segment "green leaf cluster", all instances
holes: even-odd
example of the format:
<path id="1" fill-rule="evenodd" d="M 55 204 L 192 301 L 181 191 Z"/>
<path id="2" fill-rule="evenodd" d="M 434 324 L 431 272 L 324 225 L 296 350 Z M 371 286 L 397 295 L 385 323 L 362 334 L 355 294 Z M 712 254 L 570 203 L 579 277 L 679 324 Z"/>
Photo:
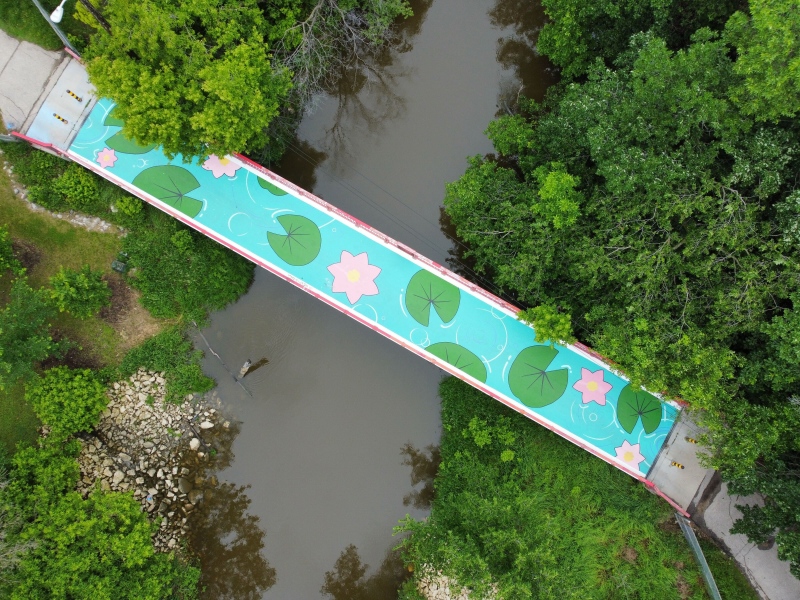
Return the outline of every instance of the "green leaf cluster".
<path id="1" fill-rule="evenodd" d="M 86 169 L 76 163 L 72 163 L 67 167 L 66 171 L 55 180 L 52 187 L 53 190 L 65 198 L 68 205 L 75 210 L 83 210 L 95 201 L 99 193 L 98 178 Z"/>
<path id="2" fill-rule="evenodd" d="M 151 541 L 158 524 L 150 523 L 131 494 L 105 493 L 95 489 L 85 500 L 74 489 L 80 474 L 76 459 L 79 449 L 77 441 L 62 443 L 48 439 L 39 448 L 29 447 L 19 450 L 12 460 L 8 483 L 0 492 L 0 506 L 19 517 L 6 534 L 12 542 L 30 543 L 15 565 L 0 576 L 0 593 L 11 600 L 57 598 L 81 598 L 147 600 L 189 599 L 197 597 L 198 570 L 181 563 L 174 555 L 156 553 Z"/>
<path id="3" fill-rule="evenodd" d="M 585 451 L 530 421 L 517 418 L 514 412 L 453 377 L 441 383 L 442 415 L 441 463 L 435 482 L 435 494 L 430 517 L 419 522 L 407 517 L 397 530 L 411 533 L 400 542 L 405 562 L 415 564 L 415 578 L 438 570 L 469 590 L 472 598 L 496 597 L 511 600 L 537 598 L 591 598 L 595 599 L 704 597 L 703 582 L 691 552 L 674 523 L 672 509 L 632 479 L 602 461 L 587 459 Z M 756 598 L 734 565 L 728 564 L 713 572 L 726 598 Z M 709 549 L 709 556 L 716 558 L 723 554 L 717 549 Z"/>
<path id="4" fill-rule="evenodd" d="M 61 267 L 57 273 L 50 278 L 51 289 L 50 296 L 59 310 L 68 312 L 79 318 L 87 318 L 97 313 L 101 308 L 110 304 L 111 292 L 100 271 L 92 271 L 88 265 L 84 265 L 79 272 Z"/>
<path id="5" fill-rule="evenodd" d="M 66 367 L 56 367 L 46 371 L 43 376 L 32 381 L 26 387 L 26 399 L 33 407 L 40 420 L 50 428 L 50 436 L 57 440 L 63 440 L 77 433 L 89 431 L 97 425 L 101 414 L 108 402 L 103 385 L 89 369 L 73 370 Z"/>
<path id="6" fill-rule="evenodd" d="M 176 325 L 151 338 L 128 352 L 119 368 L 121 376 L 126 377 L 132 374 L 142 367 L 150 370 L 164 372 L 166 381 L 166 401 L 181 402 L 189 393 L 203 393 L 213 388 L 215 382 L 203 373 L 201 366 L 202 352 L 196 351 L 182 328 Z"/>
<path id="7" fill-rule="evenodd" d="M 11 238 L 7 228 L 0 225 L 0 278 L 4 275 L 6 271 L 11 271 L 12 276 L 15 277 L 25 274 L 25 270 L 21 263 L 15 257 Z"/>
<path id="8" fill-rule="evenodd" d="M 750 14 L 736 13 L 724 24 L 734 8 L 722 2 L 714 14 L 710 3 L 699 3 L 690 22 L 715 24 L 676 38 L 662 27 L 686 18 L 683 4 L 667 2 L 579 2 L 546 0 L 553 22 L 544 29 L 540 46 L 576 80 L 553 88 L 544 103 L 522 102 L 520 113 L 499 118 L 487 129 L 499 157 L 473 157 L 465 176 L 448 186 L 445 207 L 480 270 L 527 305 L 558 308 L 570 316 L 575 335 L 622 367 L 634 383 L 687 401 L 708 429 L 709 461 L 731 481 L 752 480 L 750 487 L 779 497 L 762 465 L 788 466 L 782 478 L 788 490 L 799 477 L 790 466 L 800 458 L 800 407 L 795 400 L 800 339 L 797 301 L 800 297 L 800 199 L 796 175 L 800 168 L 800 127 L 796 115 L 798 78 L 793 76 L 799 11 L 794 1 L 750 2 Z M 637 397 L 629 399 L 631 421 L 650 405 Z M 529 320 L 553 318 L 552 309 L 537 308 L 522 315 Z M 800 526 L 796 511 L 778 501 L 788 521 Z"/>
<path id="9" fill-rule="evenodd" d="M 47 291 L 31 289 L 25 278 L 21 277 L 14 281 L 10 292 L 8 304 L 0 311 L 0 389 L 3 389 L 17 381 L 34 375 L 36 364 L 51 356 L 59 356 L 66 348 L 68 343 L 64 341 L 54 341 L 50 331 L 50 322 L 55 316 L 55 308 L 50 304 Z"/>
<path id="10" fill-rule="evenodd" d="M 157 210 L 150 210 L 148 226 L 136 229 L 136 233 L 125 237 L 123 249 L 129 256 L 128 282 L 142 292 L 141 303 L 155 316 L 161 318 L 173 318 L 181 316 L 187 321 L 203 321 L 210 310 L 217 310 L 234 301 L 249 288 L 253 274 L 253 264 L 208 238 L 197 233 Z"/>
<path id="11" fill-rule="evenodd" d="M 266 127 L 276 115 L 290 87 L 290 73 L 273 65 L 270 44 L 276 33 L 255 0 L 195 0 L 188 2 L 173 0 L 144 0 L 135 4 L 123 0 L 110 0 L 103 12 L 111 27 L 111 34 L 99 28 L 87 51 L 89 77 L 101 95 L 117 102 L 116 117 L 124 121 L 123 134 L 140 145 L 160 144 L 167 155 L 204 156 L 211 154 L 223 155 L 264 146 L 267 142 Z"/>

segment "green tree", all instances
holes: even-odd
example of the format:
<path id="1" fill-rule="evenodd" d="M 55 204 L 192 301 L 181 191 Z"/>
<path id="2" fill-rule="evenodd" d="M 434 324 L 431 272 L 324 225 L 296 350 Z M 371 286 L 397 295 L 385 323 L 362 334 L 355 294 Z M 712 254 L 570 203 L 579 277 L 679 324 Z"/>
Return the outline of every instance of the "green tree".
<path id="1" fill-rule="evenodd" d="M 50 321 L 55 315 L 55 308 L 49 303 L 47 291 L 41 290 L 33 290 L 24 278 L 20 277 L 13 284 L 8 305 L 0 311 L 0 390 L 24 377 L 33 375 L 36 364 L 51 356 L 57 356 L 68 347 L 68 341 L 55 342 L 50 332 Z"/>
<path id="2" fill-rule="evenodd" d="M 102 278 L 102 273 L 98 271 L 92 271 L 88 265 L 84 265 L 80 271 L 75 271 L 71 269 L 60 268 L 57 274 L 50 278 L 52 289 L 50 293 L 51 298 L 60 311 L 67 311 L 79 318 L 87 318 L 98 312 L 102 307 L 110 304 L 111 291 L 106 283 Z"/>
<path id="3" fill-rule="evenodd" d="M 19 515 L 20 523 L 9 532 L 12 543 L 26 543 L 30 546 L 18 561 L 7 597 L 14 600 L 62 598 L 82 598 L 146 600 L 180 600 L 196 598 L 199 571 L 178 561 L 174 555 L 156 553 L 150 539 L 158 524 L 151 523 L 131 494 L 94 492 L 84 499 L 73 489 L 80 474 L 76 458 L 80 445 L 74 440 L 64 443 L 49 439 L 38 448 L 30 447 L 22 449 L 13 457 L 8 485 L 0 493 L 0 506 Z"/>
<path id="4" fill-rule="evenodd" d="M 205 156 L 211 153 L 220 155 L 262 147 L 267 143 L 266 128 L 275 116 L 290 87 L 290 74 L 285 69 L 273 69 L 269 45 L 274 35 L 271 24 L 265 19 L 256 0 L 195 0 L 191 2 L 172 0 L 145 0 L 133 3 L 123 0 L 110 0 L 103 13 L 111 26 L 111 34 L 100 28 L 87 51 L 87 70 L 99 94 L 117 102 L 115 116 L 125 122 L 123 133 L 141 144 L 160 144 L 167 155 Z"/>
<path id="5" fill-rule="evenodd" d="M 777 120 L 782 117 L 795 116 L 800 108 L 800 5 L 794 0 L 749 0 L 749 15 L 739 11 L 731 17 L 726 27 L 726 36 L 736 48 L 737 54 L 735 72 L 742 77 L 742 82 L 734 89 L 734 98 L 741 106 L 744 112 L 761 121 Z"/>
<path id="6" fill-rule="evenodd" d="M 735 0 L 695 0 L 691 2 L 680 0 L 602 0 L 591 2 L 580 0 L 543 0 L 542 4 L 550 20 L 541 31 L 537 48 L 562 69 L 563 74 L 568 77 L 585 75 L 598 57 L 610 66 L 618 55 L 626 50 L 630 37 L 635 34 L 652 30 L 666 41 L 671 50 L 688 46 L 690 35 L 703 26 L 720 27 L 739 5 Z"/>
<path id="7" fill-rule="evenodd" d="M 90 370 L 72 370 L 66 367 L 56 367 L 46 371 L 43 377 L 33 381 L 26 387 L 26 400 L 30 402 L 40 420 L 50 428 L 50 435 L 55 439 L 64 439 L 78 432 L 89 431 L 97 425 L 101 414 L 108 402 L 103 385 Z"/>
<path id="8" fill-rule="evenodd" d="M 609 41 L 586 57 L 586 81 L 554 88 L 544 105 L 523 102 L 521 114 L 502 117 L 488 127 L 499 158 L 473 158 L 464 177 L 447 187 L 446 209 L 480 268 L 525 303 L 538 307 L 546 324 L 556 308 L 571 316 L 577 336 L 614 361 L 636 382 L 689 402 L 709 431 L 710 461 L 736 489 L 760 491 L 768 497 L 766 509 L 751 508 L 740 528 L 759 539 L 777 527 L 781 555 L 797 564 L 797 544 L 792 533 L 800 527 L 793 505 L 800 408 L 795 397 L 800 322 L 795 307 L 800 294 L 800 205 L 795 174 L 800 166 L 800 130 L 792 112 L 797 105 L 794 80 L 768 82 L 793 60 L 794 37 L 783 45 L 778 41 L 794 28 L 794 7 L 754 2 L 750 18 L 737 14 L 723 39 L 705 28 L 693 33 L 690 44 L 677 51 L 653 32 L 633 35 L 626 50 Z M 574 34 L 591 46 L 604 36 L 577 24 L 569 10 L 555 21 L 552 36 L 562 27 L 575 29 L 557 41 L 568 48 Z M 751 61 L 761 56 L 763 81 L 746 94 Z M 560 208 L 558 226 L 548 209 Z M 780 26 L 768 27 L 770 20 L 784 19 Z M 535 311 L 522 316 L 536 322 Z M 551 175 L 553 184 L 542 194 Z M 741 50 L 732 53 L 729 41 Z"/>

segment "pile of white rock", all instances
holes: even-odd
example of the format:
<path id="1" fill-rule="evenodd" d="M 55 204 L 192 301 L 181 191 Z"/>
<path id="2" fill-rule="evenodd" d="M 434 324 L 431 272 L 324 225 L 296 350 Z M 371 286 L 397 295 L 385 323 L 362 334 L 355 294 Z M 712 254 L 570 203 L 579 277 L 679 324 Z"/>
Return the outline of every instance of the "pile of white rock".
<path id="1" fill-rule="evenodd" d="M 195 406 L 190 395 L 180 404 L 164 403 L 165 385 L 164 374 L 141 369 L 126 381 L 117 382 L 108 390 L 109 402 L 95 430 L 83 443 L 78 460 L 82 470 L 78 490 L 86 497 L 98 484 L 102 489 L 132 493 L 152 519 L 161 518 L 160 528 L 153 539 L 157 550 L 167 551 L 176 547 L 187 533 L 187 517 L 203 497 L 202 487 L 205 483 L 200 474 L 187 467 L 207 459 L 209 450 L 199 433 L 214 428 L 218 419 L 216 409 Z M 226 428 L 231 424 L 226 421 L 220 425 Z M 189 460 L 189 452 L 196 455 Z"/>
<path id="2" fill-rule="evenodd" d="M 417 578 L 417 587 L 420 593 L 428 600 L 472 600 L 472 598 L 466 589 L 456 592 L 452 580 L 447 576 L 439 572 L 434 573 L 429 569 L 424 569 L 422 574 Z M 488 598 L 496 598 L 496 589 L 494 593 L 490 594 Z"/>

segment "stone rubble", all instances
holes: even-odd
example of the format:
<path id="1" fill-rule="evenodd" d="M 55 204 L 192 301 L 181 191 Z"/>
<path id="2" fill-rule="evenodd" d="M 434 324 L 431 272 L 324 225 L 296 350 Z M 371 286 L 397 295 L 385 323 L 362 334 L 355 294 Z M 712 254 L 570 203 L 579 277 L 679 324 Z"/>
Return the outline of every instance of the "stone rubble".
<path id="1" fill-rule="evenodd" d="M 457 593 L 454 588 L 452 579 L 445 575 L 439 572 L 434 573 L 426 568 L 417 580 L 417 588 L 421 595 L 428 600 L 475 600 L 465 589 Z M 494 600 L 496 593 L 487 596 L 487 600 Z"/>
<path id="2" fill-rule="evenodd" d="M 159 529 L 154 537 L 154 545 L 158 551 L 169 551 L 181 543 L 188 531 L 187 517 L 202 500 L 204 481 L 198 472 L 186 467 L 208 459 L 208 447 L 201 441 L 199 420 L 209 429 L 213 428 L 216 410 L 193 406 L 189 395 L 181 405 L 164 403 L 165 385 L 164 374 L 140 369 L 128 380 L 114 383 L 107 392 L 109 402 L 93 434 L 82 440 L 82 448 L 78 459 L 81 469 L 78 491 L 85 497 L 98 485 L 104 490 L 132 492 L 152 520 L 161 519 Z"/>

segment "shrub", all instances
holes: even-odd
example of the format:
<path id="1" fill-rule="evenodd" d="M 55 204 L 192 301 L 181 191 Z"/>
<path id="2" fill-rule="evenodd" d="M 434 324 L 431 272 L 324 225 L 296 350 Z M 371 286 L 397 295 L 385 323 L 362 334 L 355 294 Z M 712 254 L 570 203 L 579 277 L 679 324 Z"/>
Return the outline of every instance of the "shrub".
<path id="1" fill-rule="evenodd" d="M 70 207 L 80 210 L 85 208 L 97 200 L 99 189 L 96 176 L 77 164 L 73 163 L 67 169 L 53 184 L 53 190 L 62 195 Z"/>
<path id="2" fill-rule="evenodd" d="M 180 403 L 187 394 L 206 392 L 213 387 L 214 381 L 203 374 L 200 364 L 203 353 L 195 350 L 183 331 L 178 327 L 173 327 L 148 340 L 128 353 L 119 368 L 122 376 L 128 376 L 141 367 L 156 371 L 164 371 L 166 378 L 166 400 L 173 402 Z"/>
<path id="3" fill-rule="evenodd" d="M 26 390 L 26 399 L 32 406 L 40 420 L 51 429 L 50 435 L 56 440 L 65 439 L 77 432 L 90 430 L 97 425 L 101 413 L 105 408 L 108 402 L 103 385 L 96 379 L 91 370 L 72 370 L 66 367 L 56 367 L 45 372 L 45 376 L 29 384 Z"/>
<path id="4" fill-rule="evenodd" d="M 79 271 L 75 271 L 61 267 L 58 273 L 49 279 L 53 288 L 50 294 L 60 312 L 67 311 L 79 318 L 88 318 L 110 303 L 111 291 L 99 271 L 93 271 L 87 264 Z"/>
<path id="5" fill-rule="evenodd" d="M 46 292 L 42 290 L 34 290 L 29 287 L 25 278 L 18 278 L 13 284 L 8 305 L 0 311 L 0 390 L 24 377 L 33 375 L 35 364 L 53 355 L 59 355 L 68 346 L 68 342 L 55 342 L 50 334 L 49 322 L 56 312 L 48 301 Z"/>
<path id="6" fill-rule="evenodd" d="M 174 318 L 182 315 L 186 320 L 203 320 L 209 310 L 216 310 L 235 300 L 247 290 L 252 279 L 254 265 L 211 240 L 190 230 L 175 220 L 159 211 L 152 210 L 148 226 L 137 229 L 135 235 L 127 235 L 123 243 L 123 249 L 130 257 L 129 265 L 137 270 L 129 279 L 132 285 L 142 292 L 141 303 L 157 318 Z"/>

